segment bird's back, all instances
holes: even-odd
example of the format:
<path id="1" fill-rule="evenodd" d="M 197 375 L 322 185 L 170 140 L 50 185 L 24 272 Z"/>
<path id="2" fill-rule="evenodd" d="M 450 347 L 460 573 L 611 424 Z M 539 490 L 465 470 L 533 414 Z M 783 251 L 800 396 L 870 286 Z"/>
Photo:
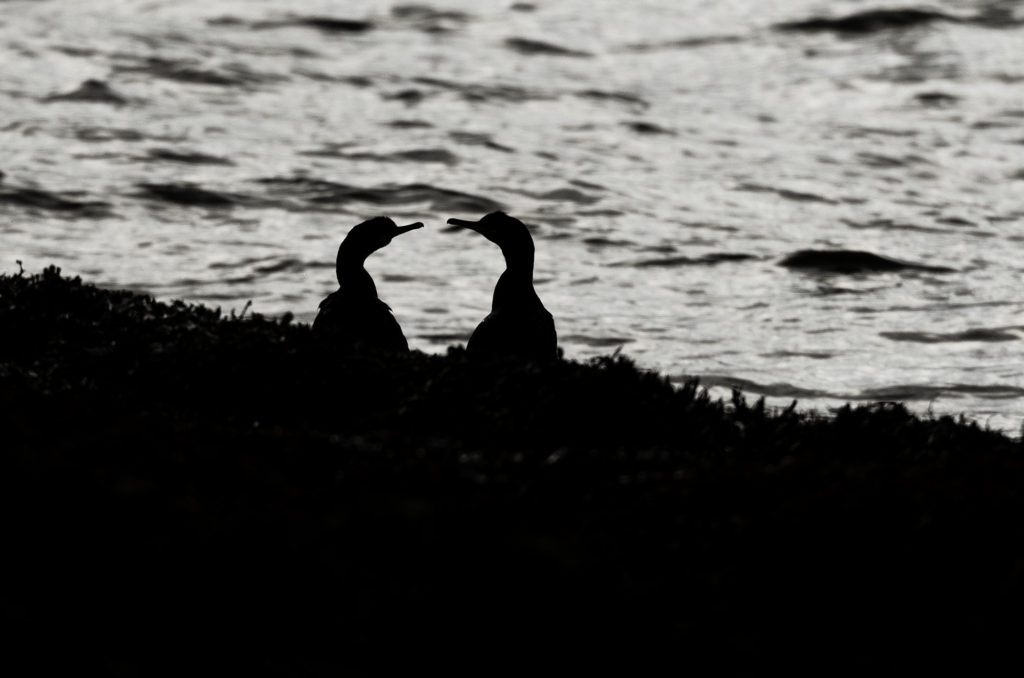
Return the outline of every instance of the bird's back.
<path id="1" fill-rule="evenodd" d="M 377 298 L 353 300 L 339 291 L 329 295 L 320 304 L 318 314 L 313 323 L 314 332 L 329 336 L 335 342 L 346 349 L 359 348 L 366 348 L 400 352 L 408 351 L 408 343 L 398 323 L 387 304 Z"/>

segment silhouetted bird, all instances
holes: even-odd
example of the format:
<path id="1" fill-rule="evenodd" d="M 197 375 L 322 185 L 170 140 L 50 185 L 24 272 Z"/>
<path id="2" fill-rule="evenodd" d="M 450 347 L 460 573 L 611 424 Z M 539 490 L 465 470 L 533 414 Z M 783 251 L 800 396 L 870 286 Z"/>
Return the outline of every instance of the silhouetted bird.
<path id="1" fill-rule="evenodd" d="M 331 336 L 343 348 L 350 349 L 358 347 L 377 348 L 396 352 L 408 350 L 408 343 L 389 306 L 379 299 L 374 282 L 364 267 L 365 259 L 375 251 L 388 245 L 394 237 L 423 226 L 420 222 L 398 227 L 389 217 L 377 217 L 353 227 L 339 247 L 335 266 L 340 289 L 326 297 L 321 303 L 312 327 L 315 332 Z"/>
<path id="2" fill-rule="evenodd" d="M 533 273 L 535 248 L 530 232 L 522 222 L 500 211 L 491 213 L 476 222 L 452 218 L 448 223 L 476 231 L 500 247 L 506 261 L 506 269 L 499 278 L 494 290 L 491 313 L 479 324 L 468 342 L 467 350 L 470 355 L 485 356 L 513 356 L 541 361 L 554 360 L 557 356 L 557 337 L 552 314 L 545 309 L 534 288 Z"/>

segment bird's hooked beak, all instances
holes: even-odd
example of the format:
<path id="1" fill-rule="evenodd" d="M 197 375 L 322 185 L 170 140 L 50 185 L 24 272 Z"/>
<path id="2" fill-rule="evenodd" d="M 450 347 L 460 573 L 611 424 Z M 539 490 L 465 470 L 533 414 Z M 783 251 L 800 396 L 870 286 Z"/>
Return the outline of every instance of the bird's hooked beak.
<path id="1" fill-rule="evenodd" d="M 482 235 L 493 242 L 493 230 L 480 222 L 481 221 L 472 221 L 455 218 L 449 218 L 446 223 L 456 226 L 473 230 Z"/>
<path id="2" fill-rule="evenodd" d="M 418 229 L 423 227 L 423 223 L 419 222 L 416 222 L 411 224 L 396 227 L 394 235 L 400 235 L 407 232 Z"/>

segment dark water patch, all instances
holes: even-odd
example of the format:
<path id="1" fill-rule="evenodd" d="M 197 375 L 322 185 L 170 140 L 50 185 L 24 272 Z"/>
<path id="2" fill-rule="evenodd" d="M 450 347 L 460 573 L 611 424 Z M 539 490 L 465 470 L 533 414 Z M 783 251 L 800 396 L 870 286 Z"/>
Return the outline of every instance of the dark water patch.
<path id="1" fill-rule="evenodd" d="M 756 256 L 742 253 L 712 253 L 696 258 L 681 256 L 633 261 L 616 262 L 608 264 L 609 267 L 658 268 L 672 268 L 684 266 L 711 266 L 723 263 L 745 261 L 758 258 Z"/>
<path id="2" fill-rule="evenodd" d="M 414 88 L 406 88 L 395 91 L 382 92 L 380 96 L 383 100 L 390 101 L 400 101 L 404 103 L 408 106 L 415 106 L 422 102 L 428 95 L 421 90 Z"/>
<path id="3" fill-rule="evenodd" d="M 840 274 L 916 271 L 939 273 L 956 272 L 952 268 L 914 263 L 878 255 L 866 251 L 848 250 L 800 250 L 783 258 L 778 265 L 791 269 Z"/>
<path id="4" fill-rule="evenodd" d="M 449 166 L 453 166 L 459 163 L 459 157 L 446 149 L 414 149 L 381 154 L 372 152 L 358 152 L 350 153 L 339 150 L 336 146 L 329 145 L 326 147 L 318 150 L 298 152 L 298 155 L 316 157 L 327 157 L 347 160 L 387 162 L 426 162 L 441 163 Z"/>
<path id="5" fill-rule="evenodd" d="M 516 37 L 510 37 L 505 40 L 504 44 L 507 48 L 524 55 L 537 55 L 571 57 L 592 57 L 590 53 L 561 46 L 543 41 Z"/>
<path id="6" fill-rule="evenodd" d="M 743 36 L 731 35 L 718 35 L 716 36 L 701 36 L 654 43 L 635 43 L 624 46 L 626 51 L 642 53 L 654 51 L 688 49 L 693 49 L 716 45 L 736 43 L 744 40 Z"/>
<path id="7" fill-rule="evenodd" d="M 739 227 L 700 221 L 672 220 L 676 223 L 689 228 L 697 228 L 728 233 L 736 233 L 741 230 Z"/>
<path id="8" fill-rule="evenodd" d="M 513 11 L 524 12 L 532 12 L 536 10 L 536 5 L 532 3 L 524 2 L 516 2 L 511 5 L 509 9 Z"/>
<path id="9" fill-rule="evenodd" d="M 364 76 L 341 76 L 337 81 L 361 88 L 368 88 L 373 86 L 374 82 L 371 78 Z"/>
<path id="10" fill-rule="evenodd" d="M 194 165 L 213 165 L 234 166 L 233 162 L 227 159 L 198 152 L 183 151 L 179 151 L 163 148 L 156 148 L 148 150 L 147 155 L 148 159 Z"/>
<path id="11" fill-rule="evenodd" d="M 970 127 L 977 130 L 998 129 L 1015 129 L 1021 126 L 1019 122 L 1015 121 L 993 120 L 983 120 L 972 123 Z"/>
<path id="12" fill-rule="evenodd" d="M 786 382 L 779 382 L 768 384 L 762 384 L 751 380 L 723 375 L 699 375 L 700 384 L 705 387 L 723 387 L 770 397 L 801 398 L 825 398 L 833 395 L 825 391 L 800 387 Z"/>
<path id="13" fill-rule="evenodd" d="M 622 124 L 635 133 L 646 135 L 675 135 L 675 132 L 671 130 L 652 123 L 641 121 L 627 121 Z"/>
<path id="14" fill-rule="evenodd" d="M 915 130 L 855 126 L 847 128 L 847 136 L 850 138 L 863 138 L 869 136 L 879 136 L 898 137 L 903 138 L 919 136 L 919 131 Z"/>
<path id="15" fill-rule="evenodd" d="M 634 247 L 637 245 L 634 241 L 623 239 L 614 239 L 601 236 L 587 237 L 582 240 L 584 244 L 595 247 L 626 248 Z"/>
<path id="16" fill-rule="evenodd" d="M 742 183 L 735 187 L 735 190 L 751 192 L 767 192 L 774 193 L 788 200 L 803 202 L 817 202 L 834 205 L 840 202 L 814 193 L 804 192 L 752 183 Z"/>
<path id="17" fill-rule="evenodd" d="M 122 153 L 110 151 L 110 152 L 77 153 L 72 154 L 72 158 L 76 160 L 108 160 L 113 161 L 123 159 L 123 155 Z"/>
<path id="18" fill-rule="evenodd" d="M 87 58 L 99 56 L 103 53 L 98 49 L 75 46 L 61 45 L 52 47 L 53 50 L 66 55 L 74 57 L 83 57 Z"/>
<path id="19" fill-rule="evenodd" d="M 992 223 L 1002 223 L 1009 222 L 1011 223 L 1024 220 L 1024 211 L 1018 211 L 1000 215 L 991 215 L 986 217 L 987 220 Z M 1006 236 L 1010 239 L 1018 239 L 1023 236 L 1010 235 L 1012 236 Z"/>
<path id="20" fill-rule="evenodd" d="M 672 245 L 661 244 L 659 245 L 652 245 L 644 246 L 640 251 L 666 254 L 673 253 L 677 251 L 676 247 Z"/>
<path id="21" fill-rule="evenodd" d="M 612 217 L 618 217 L 626 215 L 625 211 L 610 208 L 606 209 L 597 208 L 599 209 L 583 209 L 578 211 L 577 214 L 581 216 Z"/>
<path id="22" fill-rule="evenodd" d="M 955 226 L 960 226 L 974 228 L 978 225 L 966 219 L 959 217 L 940 217 L 935 219 L 937 223 Z"/>
<path id="23" fill-rule="evenodd" d="M 577 97 L 599 101 L 607 101 L 626 104 L 639 109 L 646 109 L 650 107 L 650 103 L 644 99 L 636 95 L 624 92 L 615 92 L 591 89 L 581 91 L 574 93 Z"/>
<path id="24" fill-rule="evenodd" d="M 76 138 L 81 141 L 99 143 L 114 141 L 125 141 L 134 142 L 141 141 L 148 138 L 138 130 L 128 129 L 107 128 L 95 127 L 77 128 L 74 133 Z"/>
<path id="25" fill-rule="evenodd" d="M 635 342 L 635 339 L 615 336 L 605 337 L 592 336 L 576 334 L 560 336 L 560 340 L 568 344 L 576 344 L 600 348 L 609 348 L 621 346 Z"/>
<path id="26" fill-rule="evenodd" d="M 312 262 L 308 262 L 293 258 L 286 258 L 274 262 L 255 267 L 254 272 L 262 275 L 285 272 L 303 272 L 310 269 L 324 269 L 329 268 L 333 269 L 335 266 L 335 261 Z"/>
<path id="27" fill-rule="evenodd" d="M 376 187 L 359 187 L 306 177 L 268 178 L 256 180 L 265 188 L 277 194 L 282 203 L 293 209 L 332 209 L 339 205 L 352 202 L 359 202 L 377 205 L 409 205 L 423 203 L 429 205 L 430 210 L 438 212 L 487 213 L 505 208 L 501 203 L 484 197 L 425 184 L 410 184 L 400 185 L 388 184 Z"/>
<path id="28" fill-rule="evenodd" d="M 120 73 L 140 73 L 150 77 L 186 83 L 225 87 L 248 87 L 284 80 L 283 76 L 255 72 L 243 64 L 228 64 L 216 69 L 201 66 L 199 60 L 186 58 L 180 59 L 169 59 L 161 57 L 148 57 L 143 59 L 133 59 L 134 63 L 116 66 L 115 70 Z"/>
<path id="29" fill-rule="evenodd" d="M 361 76 L 340 76 L 326 73 L 305 68 L 297 68 L 292 71 L 295 75 L 315 81 L 347 84 L 359 88 L 367 88 L 371 87 L 375 84 L 372 78 Z"/>
<path id="30" fill-rule="evenodd" d="M 469 14 L 455 10 L 441 10 L 427 5 L 415 4 L 406 4 L 393 7 L 391 13 L 394 18 L 418 30 L 429 33 L 443 33 L 458 29 L 468 22 L 471 18 Z"/>
<path id="31" fill-rule="evenodd" d="M 400 283 L 413 282 L 418 282 L 423 280 L 423 277 L 401 274 L 389 274 L 385 273 L 380 276 L 383 281 L 388 282 Z M 332 262 L 329 267 L 335 267 Z"/>
<path id="32" fill-rule="evenodd" d="M 902 9 L 878 9 L 868 10 L 840 17 L 814 17 L 803 20 L 775 24 L 774 28 L 781 31 L 810 33 L 829 32 L 850 35 L 862 35 L 887 30 L 912 28 L 931 24 L 937 22 L 960 22 L 960 18 L 936 10 L 909 8 Z"/>
<path id="33" fill-rule="evenodd" d="M 600 201 L 601 197 L 586 194 L 576 189 L 567 187 L 567 188 L 554 189 L 546 192 L 538 193 L 527 193 L 538 200 L 565 202 L 566 201 L 575 203 L 581 205 L 590 205 Z"/>
<path id="34" fill-rule="evenodd" d="M 857 394 L 845 396 L 847 400 L 895 401 L 932 400 L 942 397 L 949 397 L 970 396 L 980 398 L 1000 400 L 1018 398 L 1024 395 L 1024 389 L 1013 385 L 1003 385 L 999 384 L 987 385 L 961 384 L 940 385 L 924 384 L 905 384 L 865 390 Z"/>
<path id="35" fill-rule="evenodd" d="M 65 101 L 89 103 L 100 103 L 120 106 L 128 103 L 128 99 L 118 94 L 104 81 L 89 78 L 73 91 L 61 94 L 55 94 L 42 98 L 43 102 L 60 102 Z"/>
<path id="36" fill-rule="evenodd" d="M 77 193 L 59 193 L 36 188 L 0 185 L 0 204 L 7 204 L 21 207 L 61 214 L 69 217 L 102 218 L 112 216 L 112 204 L 102 201 L 80 200 Z"/>
<path id="37" fill-rule="evenodd" d="M 432 123 L 421 120 L 400 119 L 387 122 L 385 125 L 396 129 L 426 129 L 435 127 Z"/>
<path id="38" fill-rule="evenodd" d="M 534 237 L 544 237 L 545 239 L 556 240 L 571 239 L 575 237 L 576 233 L 565 230 L 574 226 L 578 221 L 575 216 L 565 215 L 548 214 L 543 212 L 525 216 L 524 220 L 528 229 L 533 233 Z M 552 226 L 561 230 L 557 231 L 539 232 L 537 226 L 540 224 Z M 534 282 L 539 282 L 536 278 Z"/>
<path id="39" fill-rule="evenodd" d="M 141 183 L 136 185 L 140 190 L 139 197 L 147 198 L 184 206 L 211 207 L 232 207 L 240 202 L 239 196 L 223 192 L 214 191 L 202 188 L 190 183 Z"/>
<path id="40" fill-rule="evenodd" d="M 276 260 L 276 257 L 271 255 L 262 257 L 249 257 L 233 262 L 217 262 L 210 264 L 208 268 L 215 270 L 231 270 L 241 268 L 247 268 L 254 264 L 260 263 L 268 261 Z"/>
<path id="41" fill-rule="evenodd" d="M 923 343 L 979 342 L 1002 342 L 1019 340 L 1020 336 L 1009 331 L 1005 328 L 976 328 L 960 332 L 948 333 L 937 333 L 910 331 L 898 331 L 880 332 L 879 336 L 894 341 Z"/>
<path id="42" fill-rule="evenodd" d="M 368 32 L 376 27 L 373 22 L 365 20 L 320 16 L 294 16 L 286 19 L 270 21 L 261 21 L 248 24 L 254 30 L 268 30 L 297 27 L 314 29 L 327 34 L 356 34 Z"/>
<path id="43" fill-rule="evenodd" d="M 921 92 L 914 95 L 914 101 L 921 105 L 930 107 L 943 108 L 953 106 L 961 101 L 961 97 L 941 91 L 930 91 L 928 92 Z"/>
<path id="44" fill-rule="evenodd" d="M 943 234 L 951 232 L 947 229 L 936 228 L 907 223 L 897 222 L 892 219 L 886 219 L 880 218 L 871 220 L 864 222 L 859 222 L 848 219 L 841 219 L 840 221 L 850 227 L 855 229 L 864 230 L 872 229 L 898 231 L 905 231 L 938 234 Z"/>
<path id="45" fill-rule="evenodd" d="M 246 21 L 237 17 L 229 16 L 213 17 L 206 20 L 206 24 L 210 26 L 245 26 L 250 25 Z"/>
<path id="46" fill-rule="evenodd" d="M 449 132 L 449 137 L 459 144 L 475 146 L 479 146 L 507 153 L 516 152 L 513 148 L 494 142 L 489 135 L 478 133 L 473 133 L 457 131 Z"/>
<path id="47" fill-rule="evenodd" d="M 604 191 L 608 189 L 603 185 L 587 181 L 580 179 L 573 179 L 568 182 L 572 185 L 587 189 L 590 189 Z"/>
<path id="48" fill-rule="evenodd" d="M 460 82 L 431 77 L 416 77 L 412 82 L 444 90 L 453 91 L 466 101 L 504 101 L 518 103 L 529 101 L 550 100 L 556 98 L 554 94 L 535 89 L 528 89 L 520 86 L 499 83 L 495 84 L 486 84 L 467 82 Z"/>
<path id="49" fill-rule="evenodd" d="M 824 360 L 833 358 L 837 354 L 830 352 L 802 351 L 796 351 L 780 350 L 761 354 L 762 357 L 769 358 L 810 358 L 816 360 Z"/>

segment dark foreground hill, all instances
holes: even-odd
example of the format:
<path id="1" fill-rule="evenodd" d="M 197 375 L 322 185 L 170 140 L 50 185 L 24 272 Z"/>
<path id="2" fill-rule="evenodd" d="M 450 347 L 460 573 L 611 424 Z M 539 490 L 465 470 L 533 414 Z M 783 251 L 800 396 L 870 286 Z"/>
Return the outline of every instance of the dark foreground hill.
<path id="1" fill-rule="evenodd" d="M 101 667 L 114 675 L 177 675 L 211 670 L 289 675 L 377 675 L 412 669 L 483 675 L 516 671 L 552 675 L 597 668 L 646 669 L 668 659 L 671 672 L 857 674 L 883 669 L 967 668 L 1020 660 L 1024 571 L 1024 461 L 1020 442 L 951 418 L 921 420 L 896 404 L 843 409 L 827 417 L 765 410 L 760 404 L 712 401 L 695 383 L 678 388 L 622 359 L 550 365 L 474 364 L 457 348 L 445 356 L 339 356 L 302 326 L 255 317 L 223 317 L 219 312 L 86 285 L 49 268 L 41 276 L 0 276 L 0 479 L 4 500 L 4 613 L 11 654 L 36 666 Z"/>

